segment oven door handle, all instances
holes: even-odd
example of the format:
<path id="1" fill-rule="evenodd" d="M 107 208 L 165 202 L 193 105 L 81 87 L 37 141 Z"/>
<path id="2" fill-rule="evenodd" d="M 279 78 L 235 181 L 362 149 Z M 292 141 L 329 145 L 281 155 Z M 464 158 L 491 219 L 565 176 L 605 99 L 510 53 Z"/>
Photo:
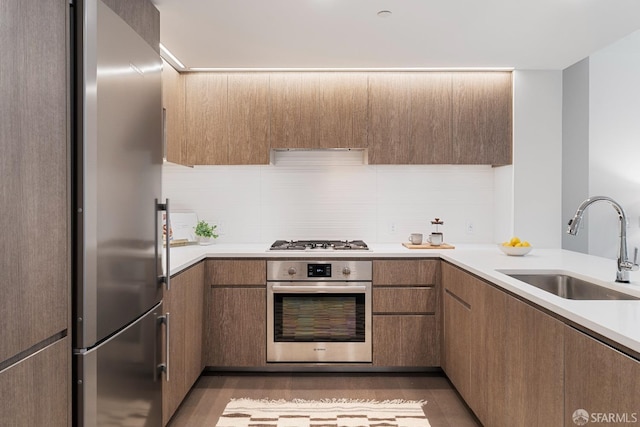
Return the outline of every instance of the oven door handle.
<path id="1" fill-rule="evenodd" d="M 363 286 L 302 286 L 273 285 L 271 289 L 275 293 L 365 293 L 367 288 Z"/>

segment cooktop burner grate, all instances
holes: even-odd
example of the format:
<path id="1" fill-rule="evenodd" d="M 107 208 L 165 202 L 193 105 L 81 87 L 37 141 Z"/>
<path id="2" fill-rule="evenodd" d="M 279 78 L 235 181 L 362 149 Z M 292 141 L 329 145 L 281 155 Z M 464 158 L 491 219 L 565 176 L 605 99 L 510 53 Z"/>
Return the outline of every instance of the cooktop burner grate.
<path id="1" fill-rule="evenodd" d="M 299 250 L 303 251 L 310 250 L 369 250 L 367 244 L 361 240 L 311 240 L 294 240 L 288 241 L 282 240 L 278 240 L 271 245 L 270 250 Z"/>

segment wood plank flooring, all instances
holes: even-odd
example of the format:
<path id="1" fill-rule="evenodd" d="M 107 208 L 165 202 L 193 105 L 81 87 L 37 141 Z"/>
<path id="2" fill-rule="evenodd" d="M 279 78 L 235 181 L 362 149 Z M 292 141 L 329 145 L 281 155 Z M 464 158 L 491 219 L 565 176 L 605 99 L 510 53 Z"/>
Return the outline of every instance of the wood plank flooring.
<path id="1" fill-rule="evenodd" d="M 205 373 L 196 383 L 170 422 L 169 427 L 203 426 L 214 427 L 230 398 L 307 399 L 336 398 L 369 399 L 383 400 L 390 399 L 426 400 L 427 404 L 423 407 L 432 427 L 476 427 L 480 424 L 461 399 L 446 377 L 442 374 L 402 373 L 350 374 L 342 373 L 239 373 Z"/>

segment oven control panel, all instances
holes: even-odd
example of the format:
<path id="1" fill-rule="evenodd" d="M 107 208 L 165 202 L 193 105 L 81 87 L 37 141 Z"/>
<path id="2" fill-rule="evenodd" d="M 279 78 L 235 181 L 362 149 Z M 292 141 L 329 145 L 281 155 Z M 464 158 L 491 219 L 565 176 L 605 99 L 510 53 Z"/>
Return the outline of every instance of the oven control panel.
<path id="1" fill-rule="evenodd" d="M 356 261 L 334 260 L 310 261 L 290 260 L 288 261 L 267 261 L 267 281 L 372 281 L 372 261 Z"/>

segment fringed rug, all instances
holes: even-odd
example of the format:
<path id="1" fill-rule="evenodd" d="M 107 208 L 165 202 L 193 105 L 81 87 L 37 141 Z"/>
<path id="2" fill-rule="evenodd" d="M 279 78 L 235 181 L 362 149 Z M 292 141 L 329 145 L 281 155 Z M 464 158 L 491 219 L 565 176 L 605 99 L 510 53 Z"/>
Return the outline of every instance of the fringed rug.
<path id="1" fill-rule="evenodd" d="M 291 401 L 275 400 L 232 399 L 227 405 L 215 427 L 431 427 L 424 413 L 422 407 L 427 401 L 388 400 L 384 401 L 341 399 L 325 399 L 317 401 L 295 399 Z"/>

